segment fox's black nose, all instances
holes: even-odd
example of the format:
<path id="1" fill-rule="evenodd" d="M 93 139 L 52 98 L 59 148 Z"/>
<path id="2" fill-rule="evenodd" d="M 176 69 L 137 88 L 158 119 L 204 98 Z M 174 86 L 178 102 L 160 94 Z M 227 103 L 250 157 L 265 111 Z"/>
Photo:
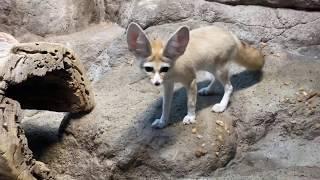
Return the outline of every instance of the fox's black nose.
<path id="1" fill-rule="evenodd" d="M 160 84 L 160 82 L 155 82 L 154 84 L 155 86 L 159 86 Z"/>

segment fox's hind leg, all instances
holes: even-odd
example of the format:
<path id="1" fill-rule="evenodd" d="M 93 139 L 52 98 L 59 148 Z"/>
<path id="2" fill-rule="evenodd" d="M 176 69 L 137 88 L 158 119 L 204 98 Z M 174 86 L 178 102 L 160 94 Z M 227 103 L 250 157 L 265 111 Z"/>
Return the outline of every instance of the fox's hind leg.
<path id="1" fill-rule="evenodd" d="M 213 112 L 222 112 L 226 109 L 229 102 L 229 100 L 233 91 L 233 87 L 230 81 L 230 76 L 228 68 L 224 68 L 223 70 L 217 72 L 216 75 L 217 79 L 221 82 L 224 88 L 224 93 L 223 97 L 221 101 L 213 106 L 212 109 Z"/>
<path id="2" fill-rule="evenodd" d="M 216 77 L 212 76 L 212 79 L 210 83 L 207 87 L 201 88 L 198 92 L 199 95 L 202 96 L 206 96 L 210 95 L 214 93 L 214 86 L 215 78 Z"/>

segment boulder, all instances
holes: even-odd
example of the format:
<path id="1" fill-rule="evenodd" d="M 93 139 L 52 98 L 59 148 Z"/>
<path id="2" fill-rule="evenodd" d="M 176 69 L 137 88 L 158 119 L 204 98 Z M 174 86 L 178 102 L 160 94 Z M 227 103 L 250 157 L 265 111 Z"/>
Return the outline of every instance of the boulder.
<path id="1" fill-rule="evenodd" d="M 23 108 L 34 109 L 38 109 L 67 112 L 73 112 L 90 111 L 94 106 L 93 94 L 89 82 L 86 77 L 85 72 L 77 56 L 70 50 L 58 44 L 37 42 L 33 43 L 21 43 L 14 46 L 11 50 L 11 55 L 2 73 L 3 81 L 3 87 L 2 91 L 6 92 L 6 96 L 18 100 Z"/>

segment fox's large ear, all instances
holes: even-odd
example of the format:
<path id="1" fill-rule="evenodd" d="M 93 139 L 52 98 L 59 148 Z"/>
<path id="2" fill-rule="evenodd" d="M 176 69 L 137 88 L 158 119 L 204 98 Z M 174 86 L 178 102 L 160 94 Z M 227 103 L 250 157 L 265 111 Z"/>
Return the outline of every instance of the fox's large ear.
<path id="1" fill-rule="evenodd" d="M 164 52 L 164 56 L 169 58 L 171 59 L 175 59 L 180 56 L 184 53 L 189 41 L 189 28 L 185 26 L 179 28 L 170 38 L 167 43 Z"/>
<path id="2" fill-rule="evenodd" d="M 150 43 L 146 35 L 143 31 L 141 27 L 137 24 L 133 22 L 129 24 L 127 31 L 127 41 L 129 50 L 133 52 L 137 55 L 139 56 L 146 57 L 150 55 L 151 53 L 151 48 Z"/>

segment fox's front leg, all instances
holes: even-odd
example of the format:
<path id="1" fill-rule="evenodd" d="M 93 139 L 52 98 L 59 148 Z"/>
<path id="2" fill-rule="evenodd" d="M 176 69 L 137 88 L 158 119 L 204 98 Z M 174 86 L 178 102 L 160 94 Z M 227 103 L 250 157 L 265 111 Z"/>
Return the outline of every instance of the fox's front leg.
<path id="1" fill-rule="evenodd" d="M 196 121 L 196 116 L 195 112 L 196 108 L 197 94 L 197 88 L 196 79 L 194 79 L 190 84 L 186 86 L 187 90 L 188 102 L 188 112 L 186 116 L 184 117 L 183 122 L 184 124 L 188 124 L 195 123 Z"/>
<path id="2" fill-rule="evenodd" d="M 162 107 L 162 114 L 160 119 L 156 119 L 152 124 L 152 127 L 155 128 L 163 128 L 168 124 L 170 113 L 171 106 L 173 94 L 174 84 L 173 82 L 166 82 L 163 84 L 164 90 L 163 102 Z"/>

